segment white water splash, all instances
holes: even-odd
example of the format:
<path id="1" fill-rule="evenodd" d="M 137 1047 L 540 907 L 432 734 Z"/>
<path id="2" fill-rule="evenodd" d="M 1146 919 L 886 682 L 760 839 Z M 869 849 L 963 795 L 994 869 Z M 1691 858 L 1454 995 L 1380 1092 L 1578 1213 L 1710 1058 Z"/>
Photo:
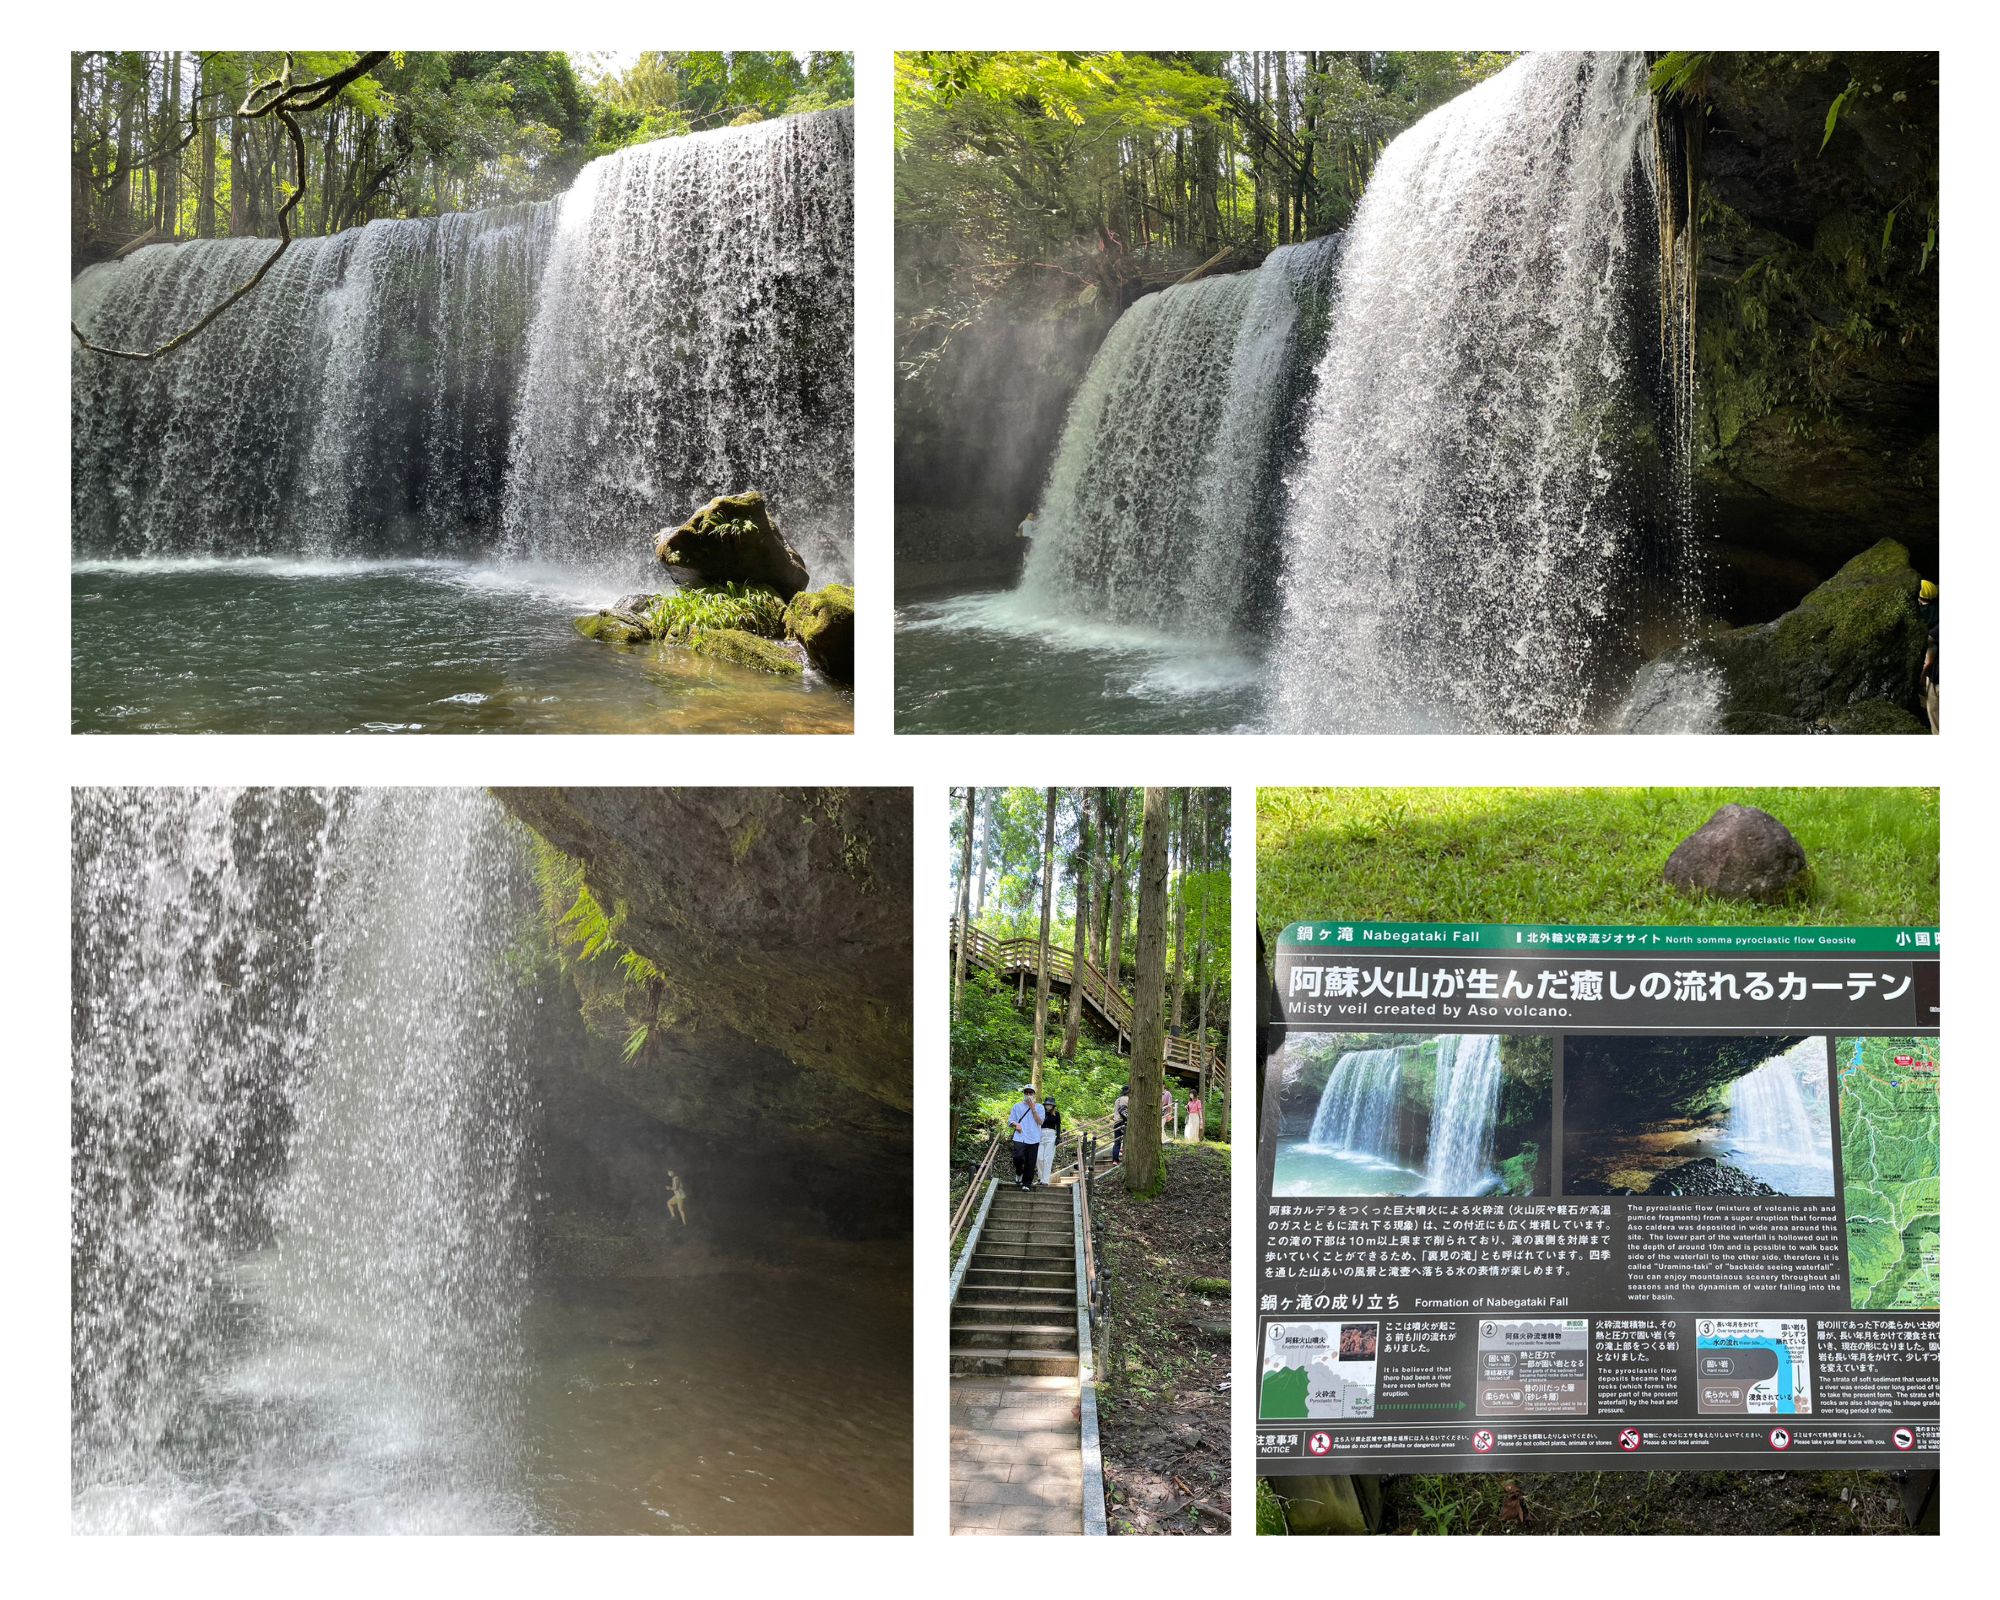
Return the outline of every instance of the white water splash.
<path id="1" fill-rule="evenodd" d="M 1443 1035 L 1439 1040 L 1424 1193 L 1434 1196 L 1476 1196 L 1495 1186 L 1494 1147 L 1502 1075 L 1498 1035 Z"/>
<path id="2" fill-rule="evenodd" d="M 1831 1114 L 1826 1085 L 1828 1062 L 1826 1040 L 1811 1036 L 1731 1083 L 1726 1135 L 1730 1148 L 1726 1159 L 1781 1193 L 1793 1195 L 1832 1194 Z"/>

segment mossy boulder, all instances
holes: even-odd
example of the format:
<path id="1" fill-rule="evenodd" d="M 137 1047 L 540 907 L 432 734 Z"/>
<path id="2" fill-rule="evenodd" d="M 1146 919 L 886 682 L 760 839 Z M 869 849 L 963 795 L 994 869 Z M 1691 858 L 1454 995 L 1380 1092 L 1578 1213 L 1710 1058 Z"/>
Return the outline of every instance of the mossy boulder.
<path id="1" fill-rule="evenodd" d="M 824 675 L 838 682 L 852 684 L 854 673 L 854 602 L 852 588 L 843 584 L 831 584 L 819 590 L 802 592 L 791 598 L 784 614 L 785 635 L 799 643 L 814 666 Z"/>
<path id="2" fill-rule="evenodd" d="M 1810 870 L 1803 847 L 1779 820 L 1758 808 L 1732 803 L 1720 807 L 1702 827 L 1682 841 L 1671 854 L 1663 870 L 1664 882 L 1686 894 L 1780 904 L 1803 890 Z"/>
<path id="3" fill-rule="evenodd" d="M 751 490 L 736 494 L 720 496 L 698 509 L 679 527 L 658 536 L 655 553 L 676 585 L 737 583 L 769 589 L 786 601 L 806 588 L 810 578 L 802 558 L 785 543 L 760 491 Z"/>
<path id="4" fill-rule="evenodd" d="M 650 641 L 655 635 L 646 617 L 630 611 L 606 609 L 593 614 L 576 617 L 573 622 L 576 631 L 585 638 L 605 642 L 624 644 L 638 644 Z"/>
<path id="5" fill-rule="evenodd" d="M 804 671 L 797 658 L 782 645 L 739 629 L 727 628 L 701 628 L 693 631 L 688 637 L 688 647 L 696 653 L 778 676 L 797 677 Z"/>
<path id="6" fill-rule="evenodd" d="M 1736 733 L 1921 732 L 1921 669 L 1928 633 L 1917 604 L 1919 577 L 1904 546 L 1886 538 L 1850 561 L 1790 611 L 1772 621 L 1723 633 L 1662 658 L 1671 667 L 1707 673 L 1720 682 L 1717 731 Z"/>

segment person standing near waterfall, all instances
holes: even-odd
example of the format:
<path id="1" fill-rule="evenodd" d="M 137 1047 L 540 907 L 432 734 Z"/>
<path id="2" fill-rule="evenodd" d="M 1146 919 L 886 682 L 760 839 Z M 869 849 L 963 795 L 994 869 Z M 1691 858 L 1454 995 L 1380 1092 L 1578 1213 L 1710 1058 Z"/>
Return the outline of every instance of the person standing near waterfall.
<path id="1" fill-rule="evenodd" d="M 1037 1092 L 1032 1085 L 1023 1085 L 1021 1097 L 1009 1113 L 1009 1123 L 1012 1130 L 1012 1153 L 1018 1187 L 1026 1192 L 1034 1187 L 1036 1163 L 1040 1148 L 1043 1113 L 1037 1102 Z"/>

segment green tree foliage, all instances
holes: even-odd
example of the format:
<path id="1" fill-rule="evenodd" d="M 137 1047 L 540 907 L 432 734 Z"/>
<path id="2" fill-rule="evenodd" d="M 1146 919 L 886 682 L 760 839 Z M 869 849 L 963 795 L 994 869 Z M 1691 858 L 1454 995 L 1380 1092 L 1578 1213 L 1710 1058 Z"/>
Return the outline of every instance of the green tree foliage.
<path id="1" fill-rule="evenodd" d="M 587 161 L 626 145 L 740 121 L 843 103 L 852 97 L 852 60 L 843 54 L 775 52 L 641 52 L 628 63 L 549 52 L 395 52 L 308 119 L 306 197 L 292 217 L 295 234 L 329 234 L 379 218 L 422 216 L 555 196 Z M 72 55 L 72 221 L 75 258 L 80 265 L 138 239 L 266 235 L 291 188 L 292 164 L 280 127 L 234 115 L 250 85 L 276 74 L 284 52 L 84 51 Z M 292 52 L 300 80 L 329 76 L 356 60 L 356 52 Z"/>
<path id="2" fill-rule="evenodd" d="M 1512 59 L 1497 52 L 1070 52 L 904 52 L 897 57 L 895 94 L 899 350 L 906 377 L 924 377 L 951 334 L 1023 277 L 1053 280 L 1076 299 L 1123 305 L 1137 287 L 1159 287 L 1206 263 L 1251 266 L 1270 249 L 1345 226 L 1383 147 L 1403 128 Z"/>

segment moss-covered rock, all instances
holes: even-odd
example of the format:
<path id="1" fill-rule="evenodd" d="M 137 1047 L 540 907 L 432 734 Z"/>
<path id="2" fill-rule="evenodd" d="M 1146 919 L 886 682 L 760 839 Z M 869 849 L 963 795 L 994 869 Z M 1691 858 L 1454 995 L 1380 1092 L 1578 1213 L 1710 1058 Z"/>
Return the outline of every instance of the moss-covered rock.
<path id="1" fill-rule="evenodd" d="M 688 635 L 687 644 L 695 653 L 779 676 L 799 677 L 803 670 L 798 660 L 782 645 L 736 628 L 697 628 Z"/>
<path id="2" fill-rule="evenodd" d="M 596 613 L 575 618 L 573 624 L 577 632 L 587 639 L 620 644 L 636 644 L 648 642 L 655 636 L 650 623 L 645 617 L 630 611 L 606 609 Z"/>
<path id="3" fill-rule="evenodd" d="M 821 673 L 839 682 L 852 684 L 854 673 L 854 599 L 851 587 L 843 584 L 831 584 L 819 590 L 802 592 L 791 599 L 784 614 L 784 634 L 802 645 L 810 661 Z"/>
<path id="4" fill-rule="evenodd" d="M 720 496 L 698 509 L 679 527 L 659 536 L 655 552 L 672 580 L 680 585 L 736 582 L 770 590 L 786 601 L 806 588 L 810 579 L 802 558 L 785 543 L 760 491 L 753 490 Z"/>
<path id="5" fill-rule="evenodd" d="M 1720 684 L 1717 730 L 1731 733 L 1920 732 L 1921 670 L 1928 630 L 1917 605 L 1918 577 L 1902 544 L 1885 539 L 1849 562 L 1792 610 L 1770 622 L 1732 630 L 1668 655 L 1662 662 L 1674 670 L 1704 673 Z"/>

